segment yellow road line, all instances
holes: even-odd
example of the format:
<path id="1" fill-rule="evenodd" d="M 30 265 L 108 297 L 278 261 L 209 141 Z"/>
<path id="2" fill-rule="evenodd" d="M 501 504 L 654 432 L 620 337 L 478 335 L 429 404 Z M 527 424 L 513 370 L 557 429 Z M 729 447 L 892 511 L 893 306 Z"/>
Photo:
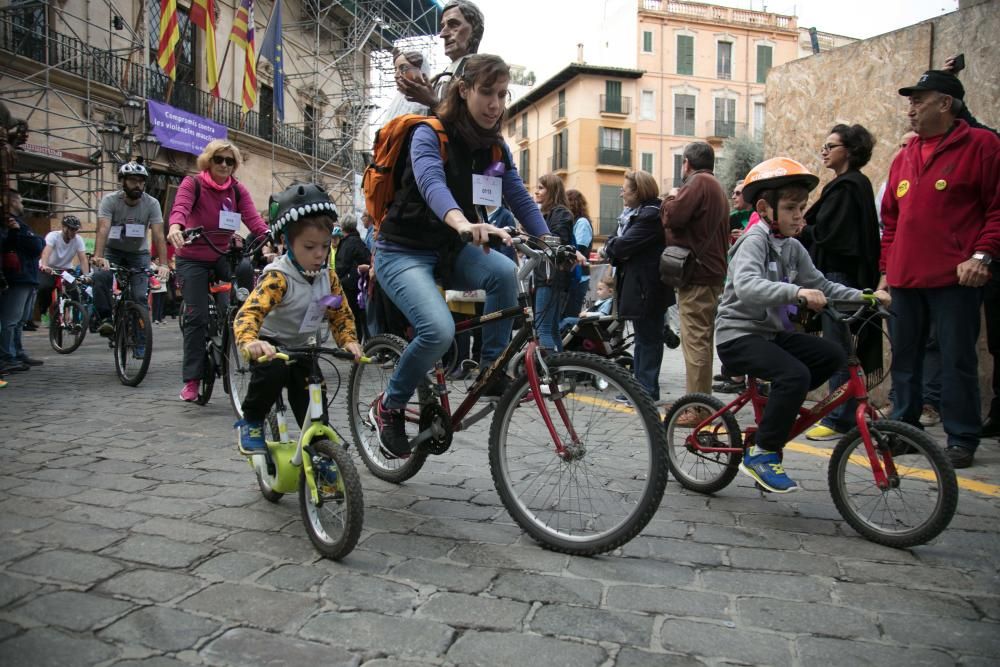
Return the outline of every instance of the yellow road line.
<path id="1" fill-rule="evenodd" d="M 1000 497 L 1000 486 L 963 477 L 957 476 L 958 486 L 966 490 L 993 497 Z M 786 444 L 786 449 L 800 453 L 827 458 L 833 454 L 831 450 L 793 441 Z M 933 482 L 934 477 L 933 473 L 927 470 L 903 466 L 897 466 L 898 471 L 903 474 Z M 864 467 L 870 467 L 866 456 L 860 455 L 853 455 L 849 458 L 851 462 Z"/>

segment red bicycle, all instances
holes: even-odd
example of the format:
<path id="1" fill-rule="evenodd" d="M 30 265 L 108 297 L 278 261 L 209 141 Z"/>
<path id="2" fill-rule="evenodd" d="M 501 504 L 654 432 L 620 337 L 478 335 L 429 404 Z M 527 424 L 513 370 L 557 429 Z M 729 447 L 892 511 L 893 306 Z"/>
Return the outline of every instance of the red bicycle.
<path id="1" fill-rule="evenodd" d="M 61 354 L 70 354 L 81 345 L 88 331 L 89 319 L 89 310 L 81 303 L 78 284 L 86 279 L 72 272 L 51 270 L 50 272 L 54 279 L 55 286 L 49 311 L 49 341 L 53 350 Z"/>
<path id="2" fill-rule="evenodd" d="M 848 359 L 849 380 L 810 408 L 801 407 L 788 439 L 793 439 L 842 404 L 852 399 L 858 401 L 855 413 L 856 427 L 842 437 L 831 454 L 827 480 L 834 504 L 847 523 L 867 539 L 888 546 L 902 548 L 927 543 L 948 526 L 957 506 L 958 486 L 953 467 L 941 448 L 924 431 L 900 421 L 880 419 L 869 401 L 868 389 L 881 381 L 882 373 L 865 374 L 856 352 L 856 341 L 852 336 L 852 347 Z M 726 487 L 736 476 L 745 447 L 750 445 L 768 399 L 755 379 L 747 377 L 747 389 L 727 405 L 707 394 L 689 394 L 674 403 L 664 420 L 668 443 L 668 464 L 673 475 L 685 488 L 702 493 L 713 493 Z M 822 316 L 834 317 L 842 325 L 879 326 L 889 312 L 866 301 L 830 301 Z M 754 422 L 742 436 L 736 414 L 749 403 L 753 407 Z M 691 407 L 704 417 L 696 427 L 683 427 L 678 417 Z"/>

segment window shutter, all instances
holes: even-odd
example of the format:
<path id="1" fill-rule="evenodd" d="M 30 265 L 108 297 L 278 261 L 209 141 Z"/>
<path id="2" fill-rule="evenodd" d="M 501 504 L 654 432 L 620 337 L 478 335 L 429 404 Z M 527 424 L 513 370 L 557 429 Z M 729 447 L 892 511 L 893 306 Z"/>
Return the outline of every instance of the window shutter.
<path id="1" fill-rule="evenodd" d="M 685 35 L 678 35 L 677 40 L 677 74 L 693 75 L 693 44 L 694 40 L 693 36 Z"/>
<path id="2" fill-rule="evenodd" d="M 772 47 L 758 44 L 757 49 L 757 83 L 765 83 L 768 72 L 772 64 Z"/>

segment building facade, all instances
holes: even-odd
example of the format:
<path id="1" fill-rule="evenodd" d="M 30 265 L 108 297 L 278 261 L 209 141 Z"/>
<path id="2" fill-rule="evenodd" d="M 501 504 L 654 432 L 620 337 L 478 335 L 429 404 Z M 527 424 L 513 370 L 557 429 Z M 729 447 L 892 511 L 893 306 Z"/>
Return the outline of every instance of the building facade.
<path id="1" fill-rule="evenodd" d="M 637 0 L 635 11 L 636 50 L 633 68 L 602 67 L 577 61 L 509 106 L 506 134 L 518 166 L 530 190 L 540 174 L 552 171 L 562 176 L 568 187 L 580 190 L 588 200 L 596 235 L 605 236 L 614 230 L 622 207 L 619 190 L 625 170 L 640 169 L 653 173 L 663 192 L 681 183 L 682 148 L 696 139 L 712 143 L 720 160 L 725 160 L 725 140 L 743 134 L 763 137 L 766 116 L 765 85 L 770 68 L 800 57 L 800 36 L 795 17 L 691 2 L 651 0 Z"/>

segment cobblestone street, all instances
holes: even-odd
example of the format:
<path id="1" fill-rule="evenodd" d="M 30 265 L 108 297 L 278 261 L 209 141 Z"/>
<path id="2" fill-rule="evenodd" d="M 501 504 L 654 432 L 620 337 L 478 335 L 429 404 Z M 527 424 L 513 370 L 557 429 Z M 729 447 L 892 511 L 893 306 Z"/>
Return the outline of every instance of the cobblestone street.
<path id="1" fill-rule="evenodd" d="M 542 550 L 511 521 L 496 495 L 487 462 L 488 419 L 457 436 L 450 452 L 430 459 L 418 476 L 398 487 L 371 477 L 355 453 L 365 495 L 364 531 L 358 547 L 340 563 L 319 558 L 306 536 L 294 496 L 272 505 L 261 497 L 249 466 L 234 447 L 233 414 L 220 382 L 205 408 L 179 401 L 181 337 L 175 319 L 155 328 L 155 352 L 149 375 L 137 389 L 120 385 L 107 344 L 94 334 L 68 357 L 52 353 L 45 332 L 25 333 L 25 348 L 46 365 L 7 377 L 11 384 L 0 393 L 0 435 L 4 474 L 0 488 L 0 665 L 22 666 L 341 665 L 388 667 L 447 665 L 622 667 L 740 663 L 782 665 L 997 665 L 1000 645 L 1000 444 L 985 439 L 972 469 L 960 471 L 961 495 L 952 526 L 930 545 L 898 551 L 863 540 L 839 517 L 826 486 L 826 458 L 834 443 L 797 443 L 789 448 L 784 465 L 804 490 L 782 498 L 762 497 L 743 475 L 716 496 L 699 496 L 670 480 L 660 510 L 642 534 L 617 552 L 589 559 Z M 661 382 L 667 401 L 684 393 L 681 350 L 666 351 Z M 331 420 L 350 439 L 345 410 L 347 364 Z M 943 443 L 940 426 L 930 432 Z"/>

